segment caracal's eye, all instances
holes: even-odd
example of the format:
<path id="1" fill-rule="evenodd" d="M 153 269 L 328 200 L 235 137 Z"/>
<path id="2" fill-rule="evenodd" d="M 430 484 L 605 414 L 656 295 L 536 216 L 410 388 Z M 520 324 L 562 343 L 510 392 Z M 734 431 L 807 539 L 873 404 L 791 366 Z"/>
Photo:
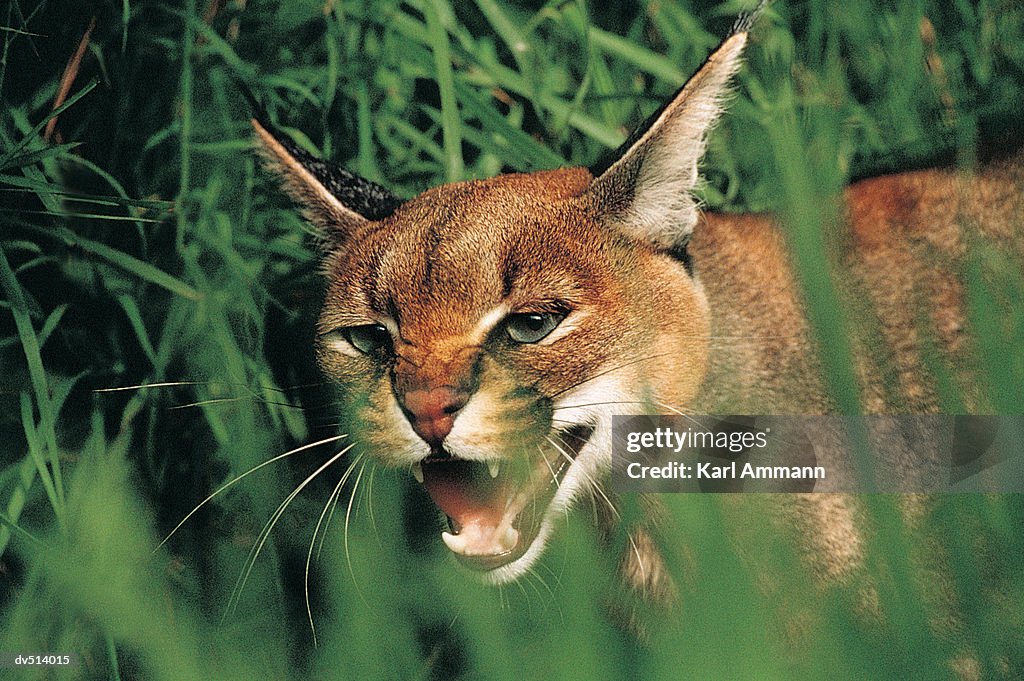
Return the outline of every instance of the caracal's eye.
<path id="1" fill-rule="evenodd" d="M 509 315 L 505 322 L 505 328 L 509 336 L 513 341 L 524 344 L 537 343 L 553 331 L 565 317 L 565 313 L 541 312 L 535 313 L 517 313 Z"/>
<path id="2" fill-rule="evenodd" d="M 392 338 L 387 329 L 382 324 L 368 324 L 359 326 L 345 327 L 337 330 L 348 343 L 361 352 L 368 355 L 380 354 L 382 352 L 390 352 L 392 345 Z"/>

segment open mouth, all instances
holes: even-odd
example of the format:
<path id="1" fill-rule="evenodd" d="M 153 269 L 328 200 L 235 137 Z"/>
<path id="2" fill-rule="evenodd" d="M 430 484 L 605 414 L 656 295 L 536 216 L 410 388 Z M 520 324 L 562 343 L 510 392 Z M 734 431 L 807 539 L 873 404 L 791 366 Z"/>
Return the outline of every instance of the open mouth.
<path id="1" fill-rule="evenodd" d="M 521 457 L 522 461 L 502 459 L 483 462 L 460 459 L 445 452 L 431 455 L 414 465 L 413 473 L 448 520 L 448 531 L 442 532 L 442 538 L 447 546 L 464 565 L 476 570 L 487 571 L 509 564 L 524 555 L 539 533 L 544 514 L 553 498 L 564 475 L 593 433 L 593 425 L 577 425 L 558 432 L 546 451 L 535 457 Z"/>

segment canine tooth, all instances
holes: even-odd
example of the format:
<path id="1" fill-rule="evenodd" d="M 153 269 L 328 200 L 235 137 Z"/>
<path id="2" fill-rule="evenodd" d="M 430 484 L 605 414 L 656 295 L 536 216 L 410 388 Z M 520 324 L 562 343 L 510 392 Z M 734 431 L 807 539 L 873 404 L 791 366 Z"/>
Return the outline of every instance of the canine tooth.
<path id="1" fill-rule="evenodd" d="M 491 478 L 495 478 L 499 475 L 500 463 L 501 462 L 493 460 L 487 462 L 488 467 Z"/>
<path id="2" fill-rule="evenodd" d="M 498 539 L 501 547 L 504 551 L 510 551 L 516 546 L 519 536 L 519 532 L 513 527 L 509 526 Z"/>
<path id="3" fill-rule="evenodd" d="M 417 462 L 412 465 L 412 473 L 414 477 L 421 485 L 424 481 L 424 477 L 422 468 L 422 464 L 419 462 Z"/>
<path id="4" fill-rule="evenodd" d="M 464 554 L 466 550 L 466 537 L 459 535 L 454 535 L 445 531 L 442 534 L 442 538 L 444 542 L 451 551 L 458 554 Z"/>

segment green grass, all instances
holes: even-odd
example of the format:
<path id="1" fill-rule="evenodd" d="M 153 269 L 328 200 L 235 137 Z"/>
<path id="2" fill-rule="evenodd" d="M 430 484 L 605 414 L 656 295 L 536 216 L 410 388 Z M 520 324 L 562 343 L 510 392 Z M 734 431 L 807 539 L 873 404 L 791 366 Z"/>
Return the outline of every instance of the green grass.
<path id="1" fill-rule="evenodd" d="M 881 624 L 867 627 L 856 592 L 816 592 L 787 537 L 768 528 L 752 533 L 745 551 L 779 567 L 770 585 L 748 570 L 722 532 L 734 523 L 714 496 L 672 499 L 670 512 L 683 532 L 663 538 L 681 554 L 671 565 L 684 589 L 680 614 L 641 648 L 620 635 L 604 618 L 613 566 L 578 513 L 536 576 L 520 586 L 484 588 L 452 568 L 434 542 L 416 538 L 430 503 L 406 490 L 401 476 L 355 463 L 330 521 L 317 522 L 344 468 L 335 465 L 278 515 L 280 501 L 345 443 L 304 450 L 252 473 L 196 512 L 158 552 L 159 541 L 215 489 L 272 457 L 339 432 L 330 396 L 318 388 L 308 349 L 319 286 L 308 229 L 249 153 L 249 112 L 237 84 L 244 83 L 297 142 L 407 196 L 444 181 L 594 162 L 693 72 L 749 2 L 514 3 L 507 0 L 381 2 L 229 2 L 208 22 L 205 2 L 11 0 L 0 15 L 0 651 L 80 653 L 84 665 L 67 674 L 20 670 L 15 678 L 164 679 L 500 679 L 951 678 L 946 663 L 967 642 L 988 674 L 1021 661 L 1023 509 L 1019 497 L 943 497 L 934 523 L 944 531 L 965 624 L 959 636 L 936 635 L 929 624 L 941 611 L 924 598 L 907 560 L 906 531 L 890 498 L 869 504 L 878 535 L 867 547 Z M 837 404 L 855 411 L 857 394 L 834 284 L 815 265 L 836 243 L 819 206 L 851 178 L 951 158 L 968 167 L 981 148 L 1008 130 L 1020 141 L 1019 102 L 1024 101 L 1024 10 L 1009 2 L 827 2 L 776 3 L 757 26 L 738 94 L 709 145 L 702 198 L 714 210 L 777 210 L 785 220 Z M 998 412 L 1019 414 L 1024 371 L 1024 288 L 1020 264 L 979 249 L 966 280 L 985 390 Z M 67 102 L 51 113 L 61 74 L 94 12 L 98 23 Z M 265 521 L 281 516 L 258 557 L 250 559 Z M 997 599 L 984 591 L 997 576 L 1015 598 Z M 1002 575 L 986 573 L 986 551 L 1004 557 Z M 304 595 L 306 560 L 316 646 Z M 954 412 L 961 396 L 948 387 L 943 401 Z M 922 14 L 936 37 L 922 42 Z M 57 136 L 41 138 L 55 115 Z"/>

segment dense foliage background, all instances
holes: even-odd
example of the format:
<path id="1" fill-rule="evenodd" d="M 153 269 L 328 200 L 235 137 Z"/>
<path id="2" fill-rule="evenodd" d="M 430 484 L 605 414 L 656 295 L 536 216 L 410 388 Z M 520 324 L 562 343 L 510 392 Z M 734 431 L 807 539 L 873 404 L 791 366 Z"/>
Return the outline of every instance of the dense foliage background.
<path id="1" fill-rule="evenodd" d="M 3 678 L 188 679 L 280 679 L 949 678 L 949 661 L 972 649 L 984 674 L 1022 669 L 1023 507 L 1016 497 L 956 497 L 941 501 L 964 619 L 953 636 L 934 626 L 942 614 L 918 597 L 891 502 L 877 500 L 874 519 L 886 530 L 869 547 L 869 568 L 880 586 L 869 617 L 855 593 L 817 591 L 783 538 L 766 526 L 743 553 L 766 556 L 779 567 L 770 584 L 743 568 L 715 496 L 672 499 L 683 591 L 680 614 L 639 647 L 610 626 L 603 611 L 613 559 L 598 549 L 584 518 L 574 518 L 540 570 L 522 585 L 488 590 L 452 567 L 434 540 L 430 504 L 399 475 L 346 456 L 294 496 L 290 494 L 345 444 L 330 439 L 343 429 L 311 363 L 310 327 L 320 289 L 307 229 L 251 155 L 247 87 L 297 142 L 407 196 L 443 181 L 595 161 L 693 72 L 750 2 L 623 2 L 250 0 L 8 0 L 0 15 L 0 652 L 79 652 L 83 665 L 67 672 L 4 669 Z M 1024 76 L 1024 7 L 1012 0 L 965 2 L 810 1 L 774 3 L 758 24 L 736 100 L 711 141 L 703 198 L 712 209 L 776 209 L 796 236 L 822 234 L 816 208 L 850 178 L 941 161 L 965 166 L 1020 142 Z M 971 291 L 993 405 L 1018 414 L 1024 373 L 1024 292 L 1019 263 L 1000 263 L 996 279 L 978 277 Z M 986 575 L 970 537 L 980 530 L 997 538 L 1013 589 L 1002 601 L 985 597 Z M 839 333 L 827 325 L 819 329 L 840 402 L 852 407 Z M 203 506 L 157 551 L 159 541 L 218 487 L 286 451 Z M 817 237 L 795 241 L 801 267 L 822 255 Z M 814 299 L 825 310 L 834 300 L 826 279 Z"/>

